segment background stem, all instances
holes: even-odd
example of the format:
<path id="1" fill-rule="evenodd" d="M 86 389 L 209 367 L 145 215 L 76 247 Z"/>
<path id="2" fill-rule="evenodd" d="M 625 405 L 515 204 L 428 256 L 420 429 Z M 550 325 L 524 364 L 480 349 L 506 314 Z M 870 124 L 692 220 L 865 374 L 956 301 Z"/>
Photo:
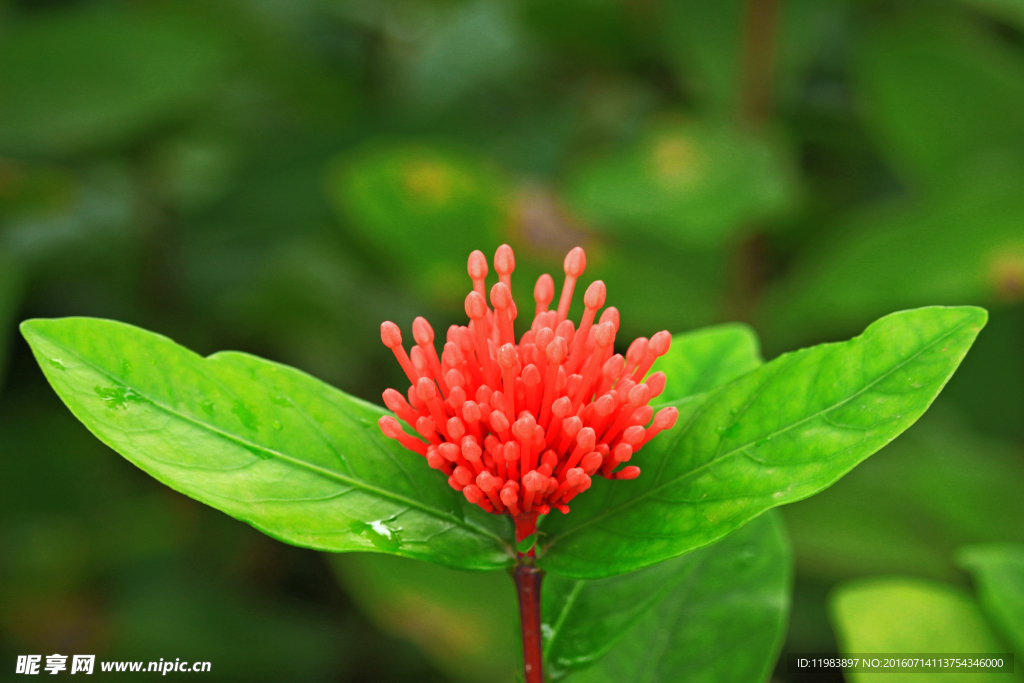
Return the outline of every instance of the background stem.
<path id="1" fill-rule="evenodd" d="M 519 564 L 514 568 L 513 577 L 516 585 L 521 619 L 524 665 L 524 683 L 543 683 L 541 628 L 541 616 L 540 593 L 543 571 L 530 564 Z"/>
<path id="2" fill-rule="evenodd" d="M 771 120 L 773 100 L 774 72 L 777 48 L 779 19 L 783 0 L 747 0 L 744 7 L 742 51 L 740 57 L 738 118 L 741 125 L 754 133 L 762 133 Z M 764 226 L 755 222 L 745 227 L 744 236 L 736 245 L 733 257 L 733 277 L 729 316 L 738 320 L 751 321 L 759 300 L 762 288 L 767 279 L 767 244 L 764 238 Z"/>
<path id="3" fill-rule="evenodd" d="M 770 120 L 771 116 L 778 23 L 782 0 L 747 0 L 745 5 L 741 62 L 739 115 L 742 123 L 753 128 L 760 128 Z"/>

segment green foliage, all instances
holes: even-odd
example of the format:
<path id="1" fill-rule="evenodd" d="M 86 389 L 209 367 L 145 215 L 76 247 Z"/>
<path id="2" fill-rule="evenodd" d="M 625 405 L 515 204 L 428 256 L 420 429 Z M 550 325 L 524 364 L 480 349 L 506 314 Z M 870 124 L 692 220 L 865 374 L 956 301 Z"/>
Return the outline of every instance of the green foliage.
<path id="1" fill-rule="evenodd" d="M 572 514 L 545 519 L 540 566 L 575 578 L 598 578 L 637 569 L 712 543 L 767 509 L 804 498 L 824 489 L 915 422 L 929 406 L 963 358 L 988 316 L 982 309 L 934 307 L 892 314 L 872 324 L 862 335 L 848 342 L 822 345 L 784 355 L 707 394 L 679 401 L 680 418 L 670 437 L 653 442 L 638 457 L 646 475 L 629 482 L 596 481 L 588 495 L 574 501 Z"/>
<path id="2" fill-rule="evenodd" d="M 739 107 L 743 82 L 744 21 L 747 7 L 742 0 L 721 0 L 709 3 L 696 0 L 681 0 L 665 6 L 658 32 L 670 63 L 694 91 L 698 109 L 730 114 Z M 827 36 L 828 27 L 843 10 L 843 3 L 832 0 L 789 0 L 781 5 L 777 29 L 780 35 L 777 48 L 775 74 L 781 94 L 789 97 L 799 86 L 799 80 L 813 63 Z"/>
<path id="3" fill-rule="evenodd" d="M 495 174 L 476 159 L 442 148 L 419 145 L 374 145 L 339 159 L 328 181 L 328 188 L 338 210 L 355 233 L 377 250 L 389 265 L 435 298 L 458 302 L 464 294 L 465 264 L 468 254 L 476 248 L 491 254 L 500 242 L 498 236 L 507 213 L 505 192 Z M 431 259 L 422 258 L 425 253 L 431 253 Z"/>
<path id="4" fill-rule="evenodd" d="M 860 42 L 857 65 L 872 122 L 894 162 L 913 176 L 931 180 L 944 178 L 982 153 L 1013 153 L 1019 160 L 1024 154 L 1024 133 L 1018 123 L 1024 115 L 1024 68 L 1014 50 L 990 39 L 980 27 L 953 14 L 917 11 L 870 25 Z"/>
<path id="5" fill-rule="evenodd" d="M 858 576 L 904 574 L 951 580 L 959 574 L 953 560 L 959 545 L 1005 541 L 1024 542 L 1024 529 L 1018 521 L 1024 517 L 1024 464 L 1012 442 L 979 438 L 956 421 L 948 406 L 935 406 L 915 427 L 818 496 L 787 506 L 782 510 L 804 575 L 828 581 Z"/>
<path id="6" fill-rule="evenodd" d="M 164 570 L 143 585 L 128 585 L 118 592 L 110 626 L 113 631 L 124 635 L 113 655 L 128 659 L 143 653 L 155 653 L 167 649 L 181 654 L 201 652 L 224 674 L 219 676 L 226 681 L 281 680 L 295 676 L 306 680 L 324 678 L 337 661 L 351 656 L 349 643 L 354 640 L 352 631 L 344 623 L 324 617 L 310 618 L 294 605 L 269 603 L 253 599 L 235 588 L 227 589 Z M 160 614 L 158 621 L 151 617 Z"/>
<path id="7" fill-rule="evenodd" d="M 50 382 L 75 415 L 103 441 L 162 482 L 289 543 L 325 550 L 364 550 L 392 553 L 468 569 L 491 569 L 511 564 L 508 521 L 476 510 L 442 482 L 421 458 L 383 436 L 375 422 L 385 411 L 347 395 L 299 371 L 241 353 L 225 352 L 204 359 L 164 337 L 125 324 L 88 318 L 26 321 L 21 327 Z"/>
<path id="8" fill-rule="evenodd" d="M 342 592 L 319 554 L 280 543 L 145 476 L 90 435 L 48 388 L 15 326 L 19 319 L 86 315 L 133 322 L 204 353 L 235 348 L 292 366 L 373 404 L 403 376 L 377 335 L 379 321 L 426 315 L 438 330 L 463 322 L 466 252 L 507 242 L 515 248 L 517 304 L 528 312 L 533 277 L 559 271 L 567 248 L 586 247 L 589 279 L 602 279 L 622 316 L 621 341 L 665 329 L 682 333 L 657 367 L 668 372 L 667 401 L 712 430 L 736 423 L 723 402 L 720 426 L 705 415 L 706 401 L 766 371 L 759 357 L 852 336 L 889 311 L 937 304 L 986 306 L 993 318 L 927 418 L 822 494 L 783 508 L 797 558 L 788 651 L 825 652 L 836 649 L 824 602 L 835 582 L 877 573 L 966 582 L 952 558 L 963 544 L 1020 544 L 1024 386 L 1024 201 L 1022 0 L 961 0 L 951 3 L 837 0 L 620 2 L 616 0 L 261 2 L 178 0 L 145 2 L 0 2 L 0 367 L 0 641 L 0 660 L 25 652 L 88 652 L 123 660 L 202 650 L 225 679 L 490 681 L 509 673 L 514 654 L 511 589 L 505 571 L 468 574 L 376 552 L 340 557 Z M 200 376 L 227 371 L 244 406 L 268 395 L 247 369 L 277 373 L 332 406 L 358 411 L 355 425 L 332 416 L 325 433 L 350 433 L 379 456 L 350 455 L 362 483 L 401 472 L 389 485 L 433 495 L 434 509 L 467 522 L 465 557 L 491 567 L 509 563 L 515 548 L 508 525 L 469 509 L 423 461 L 380 440 L 372 423 L 381 411 L 275 364 L 224 354 L 187 356 Z M 228 403 L 216 403 L 225 438 L 178 421 L 170 444 L 140 421 L 133 458 L 166 474 L 203 457 L 228 457 L 250 435 Z M 128 435 L 116 428 L 150 412 L 101 353 L 109 379 L 62 390 L 122 451 Z M 659 465 L 688 467 L 706 452 L 689 438 L 669 458 L 656 441 L 633 458 L 645 471 L 636 482 L 603 482 L 548 520 L 538 553 L 558 526 L 595 513 L 605 489 L 626 497 L 658 475 Z M 241 508 L 249 487 L 272 485 L 244 473 L 282 471 L 273 487 L 330 481 L 271 459 L 214 480 L 193 471 L 199 498 Z M 1005 639 L 1014 598 L 997 588 L 1011 565 L 991 549 L 962 556 L 973 575 L 982 612 Z M 271 403 L 256 436 L 287 439 L 303 462 L 329 457 L 313 423 L 290 424 Z M 337 500 L 233 511 L 246 520 L 265 513 L 325 526 L 363 492 Z M 623 663 L 657 637 L 636 626 L 585 676 L 629 679 Z M 322 535 L 374 551 L 388 539 L 356 524 L 388 523 L 383 511 Z M 651 573 L 718 550 L 763 520 L 759 517 L 713 545 L 644 569 Z M 749 8 L 779 6 L 778 23 L 749 22 Z M 766 86 L 763 118 L 745 113 L 756 85 Z M 928 597 L 918 591 L 900 603 L 906 623 Z M 165 400 L 196 389 L 169 376 Z M 571 561 L 578 549 L 559 542 L 548 559 Z M 652 602 L 642 625 L 672 603 L 672 592 Z M 576 580 L 548 572 L 544 591 Z M 786 410 L 804 397 L 797 388 L 778 401 Z M 771 61 L 770 84 L 749 76 Z M 194 402 L 179 409 L 207 418 Z"/>
<path id="9" fill-rule="evenodd" d="M 750 327 L 740 324 L 727 324 L 684 334 L 674 334 L 670 351 L 655 362 L 652 371 L 663 371 L 666 376 L 666 389 L 657 401 L 667 404 L 680 399 L 709 391 L 732 380 L 762 364 L 757 336 Z"/>
<path id="10" fill-rule="evenodd" d="M 1024 654 L 1024 545 L 1014 544 L 994 544 L 964 547 L 959 554 L 960 564 L 974 576 L 982 608 L 994 626 L 1013 648 L 1019 660 Z"/>
<path id="11" fill-rule="evenodd" d="M 901 200 L 875 206 L 851 217 L 830 238 L 808 249 L 792 267 L 788 276 L 771 291 L 765 307 L 765 323 L 774 330 L 813 330 L 819 334 L 848 329 L 855 321 L 896 308 L 934 303 L 957 304 L 975 301 L 1007 303 L 1019 297 L 1019 282 L 1024 281 L 1024 235 L 1020 228 L 1020 217 L 1024 211 L 1024 198 L 1019 190 L 1024 177 L 1024 166 L 993 161 L 969 167 L 939 191 L 913 203 Z"/>
<path id="12" fill-rule="evenodd" d="M 841 651 L 845 653 L 993 653 L 1006 652 L 1005 646 L 993 632 L 976 603 L 964 591 L 945 585 L 911 578 L 879 578 L 846 584 L 836 591 L 832 603 L 832 615 L 840 642 Z M 935 672 L 929 678 L 948 683 L 976 680 L 978 673 L 956 672 Z M 886 678 L 899 682 L 919 680 L 921 673 L 889 673 Z M 858 683 L 874 680 L 876 675 L 872 673 L 847 673 L 850 681 Z M 1019 673 L 1005 677 L 1013 682 L 1024 679 Z"/>
<path id="13" fill-rule="evenodd" d="M 154 126 L 174 120 L 183 111 L 199 106 L 222 79 L 226 65 L 221 38 L 201 26 L 179 17 L 145 13 L 141 8 L 134 12 L 117 13 L 107 10 L 87 9 L 33 18 L 8 27 L 0 49 L 0 71 L 5 75 L 0 84 L 0 147 L 20 152 L 56 154 L 130 142 Z"/>
<path id="14" fill-rule="evenodd" d="M 414 456 L 380 434 L 374 420 L 384 411 L 356 400 L 300 372 L 244 354 L 222 353 L 203 359 L 163 337 L 123 324 L 89 318 L 25 322 L 22 329 L 46 375 L 73 412 L 100 438 L 161 481 L 287 542 L 327 550 L 377 550 L 473 570 L 506 566 L 510 560 L 506 521 L 475 511 Z M 659 440 L 642 462 L 658 474 L 641 479 L 642 485 L 597 483 L 572 516 L 547 519 L 541 565 L 575 578 L 599 578 L 646 566 L 713 542 L 764 510 L 820 491 L 908 426 L 925 410 L 963 357 L 986 318 L 983 310 L 932 308 L 894 314 L 872 325 L 860 338 L 784 356 L 711 393 L 679 399 L 681 416 L 672 438 Z M 739 338 L 741 351 L 725 363 L 711 353 L 708 379 L 690 381 L 691 390 L 731 376 L 756 363 L 751 337 L 740 328 L 690 336 L 683 345 L 699 348 L 720 337 L 727 353 Z M 625 533 L 631 525 L 646 531 L 640 535 Z"/>
<path id="15" fill-rule="evenodd" d="M 988 13 L 994 17 L 1005 20 L 1010 23 L 1019 27 L 1024 25 L 1024 3 L 1019 0 L 962 0 L 963 4 L 977 9 L 984 12 Z"/>
<path id="16" fill-rule="evenodd" d="M 795 192 L 786 155 L 770 141 L 730 126 L 691 123 L 661 126 L 647 134 L 639 143 L 620 154 L 596 161 L 577 170 L 568 182 L 567 194 L 574 207 L 597 228 L 613 233 L 622 231 L 641 232 L 663 241 L 686 247 L 717 245 L 727 241 L 738 227 L 751 220 L 778 216 L 793 205 Z"/>
<path id="17" fill-rule="evenodd" d="M 330 561 L 336 574 L 362 609 L 385 631 L 415 642 L 427 656 L 457 680 L 484 683 L 514 680 L 518 644 L 514 627 L 517 621 L 515 590 L 507 572 L 463 572 L 400 557 L 367 553 L 335 554 Z"/>
<path id="18" fill-rule="evenodd" d="M 718 320 L 716 312 L 723 304 L 723 289 L 728 270 L 728 262 L 719 250 L 701 250 L 681 256 L 672 250 L 652 249 L 649 242 L 632 235 L 617 235 L 609 250 L 589 250 L 587 276 L 604 281 L 608 287 L 610 305 L 619 306 L 622 314 L 622 336 L 648 336 L 658 329 L 680 330 L 702 327 Z M 559 263 L 551 271 L 558 273 Z"/>
<path id="19" fill-rule="evenodd" d="M 769 512 L 711 547 L 628 574 L 592 581 L 566 579 L 552 575 L 547 579 L 544 595 L 545 659 L 553 680 L 575 670 L 589 669 L 572 677 L 571 681 L 703 681 L 723 683 L 766 679 L 781 642 L 789 604 L 791 553 L 778 513 Z"/>

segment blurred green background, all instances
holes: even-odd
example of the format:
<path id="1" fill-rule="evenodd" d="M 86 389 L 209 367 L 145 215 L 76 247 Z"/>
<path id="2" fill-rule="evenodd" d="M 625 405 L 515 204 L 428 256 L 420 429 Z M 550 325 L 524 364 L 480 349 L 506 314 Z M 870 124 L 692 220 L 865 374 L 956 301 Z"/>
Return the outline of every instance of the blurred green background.
<path id="1" fill-rule="evenodd" d="M 963 544 L 1024 539 L 1024 0 L 260 0 L 0 0 L 0 662 L 25 653 L 96 653 L 100 659 L 180 658 L 213 662 L 212 681 L 511 681 L 515 664 L 514 593 L 505 575 L 456 575 L 430 566 L 377 555 L 328 556 L 282 544 L 162 486 L 92 438 L 51 392 L 15 327 L 25 317 L 81 315 L 115 318 L 158 331 L 201 353 L 237 348 L 290 364 L 376 403 L 384 387 L 401 385 L 401 372 L 379 340 L 378 323 L 425 314 L 439 331 L 462 319 L 468 251 L 514 245 L 520 294 L 544 270 L 557 274 L 566 249 L 581 243 L 588 252 L 587 280 L 601 278 L 622 315 L 623 339 L 741 319 L 756 327 L 768 358 L 799 346 L 852 336 L 878 316 L 907 306 L 974 303 L 991 309 L 991 322 L 935 406 L 919 424 L 823 494 L 783 510 L 798 559 L 787 651 L 834 652 L 826 601 L 837 581 L 895 574 L 972 588 L 953 556 Z M 840 680 L 792 676 L 779 667 L 777 681 Z"/>

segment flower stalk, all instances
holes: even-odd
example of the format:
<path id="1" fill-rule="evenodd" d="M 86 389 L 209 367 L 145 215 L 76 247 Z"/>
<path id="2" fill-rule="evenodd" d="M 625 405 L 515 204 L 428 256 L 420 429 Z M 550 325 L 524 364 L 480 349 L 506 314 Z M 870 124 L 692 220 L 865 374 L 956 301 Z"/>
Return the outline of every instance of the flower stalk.
<path id="1" fill-rule="evenodd" d="M 524 683 L 543 683 L 543 657 L 541 631 L 541 612 L 540 591 L 544 572 L 532 564 L 520 562 L 513 569 L 513 577 L 516 587 L 520 612 L 524 667 Z"/>

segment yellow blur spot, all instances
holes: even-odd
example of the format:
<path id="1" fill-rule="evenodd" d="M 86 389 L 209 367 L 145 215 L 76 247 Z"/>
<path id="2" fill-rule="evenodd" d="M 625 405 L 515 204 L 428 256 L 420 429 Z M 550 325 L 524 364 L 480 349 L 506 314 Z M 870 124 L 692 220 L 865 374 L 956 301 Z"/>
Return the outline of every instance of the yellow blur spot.
<path id="1" fill-rule="evenodd" d="M 445 205 L 451 198 L 458 179 L 455 172 L 447 165 L 433 161 L 419 160 L 407 163 L 404 175 L 404 183 L 407 190 L 414 198 L 422 203 L 437 206 Z"/>
<path id="2" fill-rule="evenodd" d="M 1024 300 L 1024 250 L 1016 253 L 1001 253 L 991 260 L 988 272 L 989 281 L 998 298 L 1010 302 L 1016 302 Z"/>
<path id="3" fill-rule="evenodd" d="M 698 155 L 693 141 L 685 135 L 679 134 L 663 136 L 655 141 L 650 159 L 651 172 L 654 179 L 667 188 L 679 188 L 691 184 L 697 175 L 698 168 L 697 159 Z"/>

